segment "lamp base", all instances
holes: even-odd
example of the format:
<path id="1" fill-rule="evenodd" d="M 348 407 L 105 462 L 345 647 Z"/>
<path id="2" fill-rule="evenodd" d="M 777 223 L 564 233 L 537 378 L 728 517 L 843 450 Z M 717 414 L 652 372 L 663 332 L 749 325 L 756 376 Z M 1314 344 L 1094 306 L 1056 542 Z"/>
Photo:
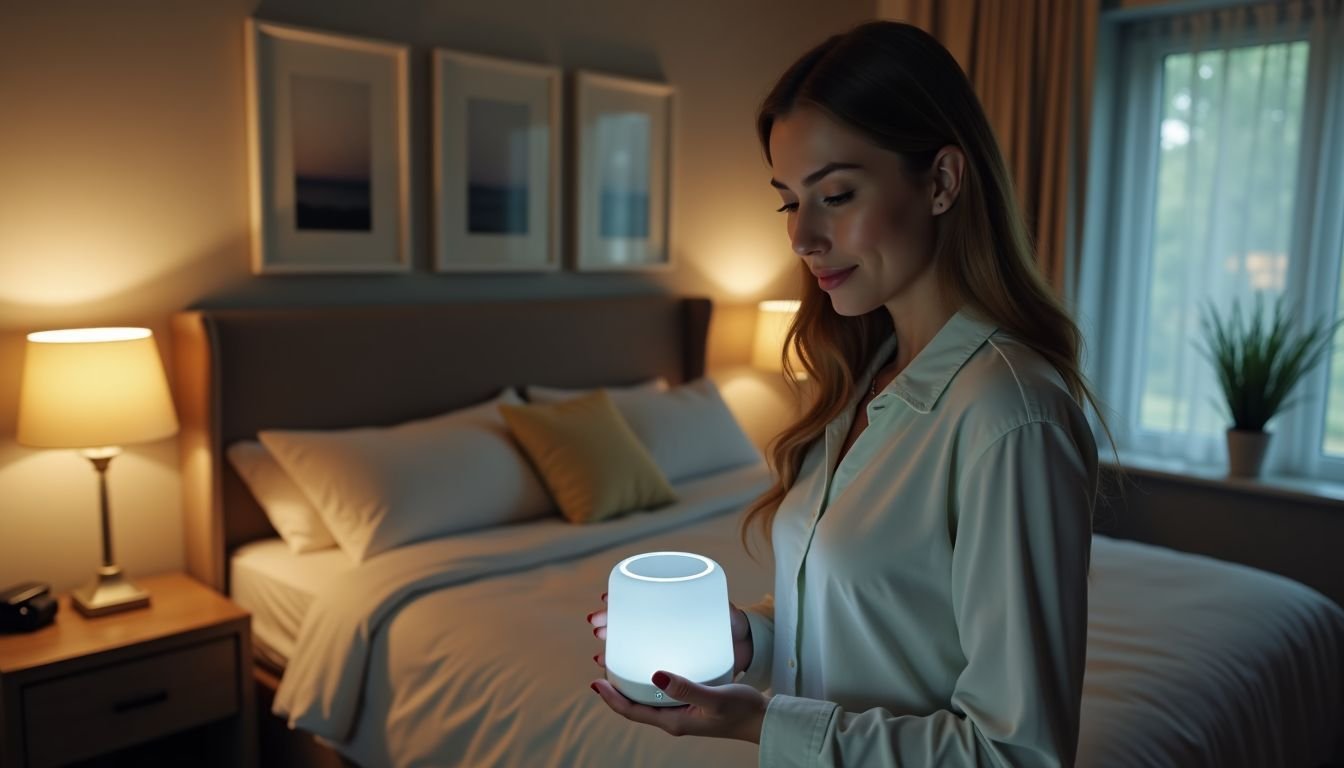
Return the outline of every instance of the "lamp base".
<path id="1" fill-rule="evenodd" d="M 150 602 L 149 593 L 135 585 L 123 575 L 121 569 L 116 566 L 107 566 L 99 569 L 97 578 L 93 583 L 72 592 L 71 604 L 81 614 L 87 617 L 95 617 L 148 606 Z"/>
<path id="2" fill-rule="evenodd" d="M 638 703 L 656 707 L 684 706 L 684 702 L 673 699 L 655 686 L 647 678 L 643 681 L 632 680 L 615 673 L 608 667 L 606 677 L 616 689 L 629 699 Z M 692 681 L 703 685 L 714 686 L 726 684 L 732 681 L 733 675 L 731 669 L 716 677 L 708 680 L 698 680 Z"/>

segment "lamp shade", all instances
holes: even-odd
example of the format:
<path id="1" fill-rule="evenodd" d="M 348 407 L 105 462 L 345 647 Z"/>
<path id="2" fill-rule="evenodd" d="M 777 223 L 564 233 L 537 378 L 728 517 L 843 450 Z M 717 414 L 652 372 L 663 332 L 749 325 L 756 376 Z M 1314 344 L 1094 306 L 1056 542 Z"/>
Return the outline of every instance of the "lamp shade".
<path id="1" fill-rule="evenodd" d="M 651 684 L 652 675 L 662 669 L 701 684 L 716 685 L 731 682 L 734 661 L 726 578 L 722 568 L 710 558 L 685 552 L 652 552 L 633 556 L 618 563 L 610 573 L 607 601 L 607 630 L 604 662 L 608 680 L 629 699 L 654 706 L 681 705 Z"/>
<path id="2" fill-rule="evenodd" d="M 31 333 L 27 338 L 18 417 L 17 440 L 24 445 L 42 448 L 91 448 L 145 442 L 168 437 L 179 429 L 165 374 L 151 331 L 144 328 L 88 328 Z"/>
<path id="3" fill-rule="evenodd" d="M 764 370 L 776 372 L 782 371 L 782 357 L 786 335 L 791 322 L 801 303 L 795 300 L 770 300 L 759 303 L 758 309 L 752 361 L 754 366 Z M 800 374 L 803 370 L 795 351 L 790 347 L 789 352 L 791 367 Z"/>

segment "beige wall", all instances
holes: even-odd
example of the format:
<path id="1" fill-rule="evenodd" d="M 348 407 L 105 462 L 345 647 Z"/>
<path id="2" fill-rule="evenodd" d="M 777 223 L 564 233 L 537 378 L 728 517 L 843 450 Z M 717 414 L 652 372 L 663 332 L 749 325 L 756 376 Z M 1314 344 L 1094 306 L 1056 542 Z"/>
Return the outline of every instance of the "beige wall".
<path id="1" fill-rule="evenodd" d="M 163 335 L 169 313 L 195 303 L 248 305 L 322 302 L 449 301 L 464 297 L 582 296 L 663 291 L 707 295 L 729 307 L 793 293 L 792 263 L 751 125 L 753 108 L 778 73 L 810 43 L 873 15 L 874 0 L 686 0 L 670 3 L 616 0 L 453 3 L 418 0 L 292 0 L 257 3 L 253 0 L 66 0 L 50 3 L 8 3 L 0 12 L 0 586 L 34 577 L 67 589 L 89 578 L 99 559 L 95 476 L 85 460 L 72 452 L 30 451 L 12 441 L 24 332 L 82 325 L 147 324 Z M 671 231 L 676 268 L 663 275 L 440 276 L 429 273 L 429 51 L 435 44 L 520 59 L 664 80 L 679 88 Z M 390 277 L 253 278 L 248 269 L 242 25 L 247 16 L 412 43 L 412 190 L 414 275 Z M 116 559 L 134 575 L 178 568 L 183 563 L 176 447 L 171 440 L 130 449 L 113 463 L 110 479 Z M 724 312 L 713 333 L 711 354 L 721 383 L 758 441 L 767 437 L 782 393 L 775 382 L 733 364 L 745 359 L 747 323 L 741 310 Z"/>

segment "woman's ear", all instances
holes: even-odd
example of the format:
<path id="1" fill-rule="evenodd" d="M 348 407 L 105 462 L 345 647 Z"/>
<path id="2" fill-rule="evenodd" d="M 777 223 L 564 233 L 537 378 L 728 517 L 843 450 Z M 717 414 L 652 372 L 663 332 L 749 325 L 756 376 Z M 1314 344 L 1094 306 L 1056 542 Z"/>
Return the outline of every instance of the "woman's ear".
<path id="1" fill-rule="evenodd" d="M 957 146 L 949 145 L 939 150 L 932 164 L 932 188 L 931 213 L 936 216 L 945 212 L 955 203 L 960 191 L 966 158 L 962 150 Z"/>

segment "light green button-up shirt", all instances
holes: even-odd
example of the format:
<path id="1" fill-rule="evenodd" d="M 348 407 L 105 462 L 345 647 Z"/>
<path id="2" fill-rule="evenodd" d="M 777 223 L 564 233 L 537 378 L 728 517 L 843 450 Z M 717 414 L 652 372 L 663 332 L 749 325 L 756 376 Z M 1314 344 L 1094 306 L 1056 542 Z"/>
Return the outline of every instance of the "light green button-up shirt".
<path id="1" fill-rule="evenodd" d="M 1037 352 L 963 310 L 952 317 L 922 352 L 867 407 L 869 424 L 837 466 L 860 394 L 807 453 L 797 481 L 782 503 L 772 529 L 776 569 L 774 598 L 748 611 L 755 653 L 743 681 L 775 691 L 764 720 L 759 753 L 761 766 L 1072 766 L 1076 750 L 1084 664 L 1092 507 L 1097 475 L 1097 451 L 1089 425 L 1056 370 Z M 896 347 L 893 336 L 875 357 L 885 360 Z"/>

